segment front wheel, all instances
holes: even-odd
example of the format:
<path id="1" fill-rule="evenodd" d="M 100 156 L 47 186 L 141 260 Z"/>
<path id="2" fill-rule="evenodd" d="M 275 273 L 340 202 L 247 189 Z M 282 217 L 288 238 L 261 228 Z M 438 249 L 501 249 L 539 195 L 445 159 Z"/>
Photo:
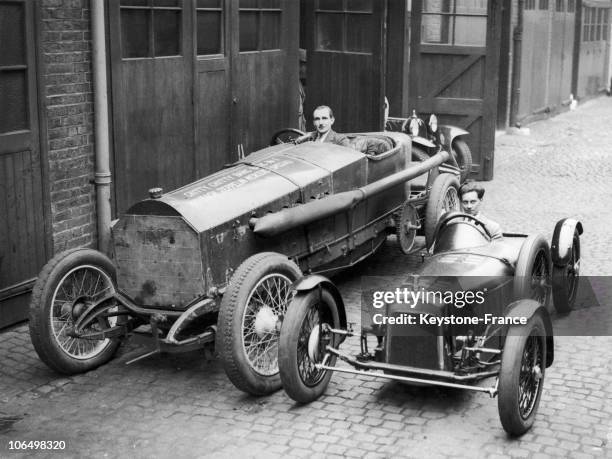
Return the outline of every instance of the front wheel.
<path id="1" fill-rule="evenodd" d="M 278 340 L 282 322 L 291 296 L 291 285 L 302 275 L 299 267 L 285 256 L 277 253 L 265 252 L 250 257 L 241 264 L 233 275 L 222 300 L 219 312 L 216 348 L 228 377 L 237 388 L 253 395 L 267 395 L 281 388 L 278 366 Z"/>
<path id="2" fill-rule="evenodd" d="M 445 213 L 460 210 L 460 201 L 458 193 L 459 187 L 459 182 L 454 175 L 446 173 L 441 173 L 434 181 L 427 203 L 425 215 L 425 236 L 428 249 L 433 243 L 436 227 L 441 216 Z"/>
<path id="3" fill-rule="evenodd" d="M 279 366 L 282 383 L 285 390 L 292 399 L 300 403 L 306 403 L 316 400 L 328 387 L 332 371 L 316 368 L 315 364 L 322 362 L 326 353 L 325 346 L 329 343 L 333 345 L 331 333 L 326 331 L 327 327 L 339 328 L 340 324 L 337 304 L 332 295 L 326 290 L 313 290 L 303 294 L 298 294 L 291 303 L 281 329 L 279 345 Z M 331 355 L 327 362 L 329 366 L 335 365 L 336 357 Z"/>
<path id="4" fill-rule="evenodd" d="M 34 348 L 42 361 L 55 371 L 65 374 L 74 374 L 89 371 L 107 362 L 112 358 L 120 344 L 120 338 L 98 340 L 79 338 L 71 334 L 72 328 L 79 317 L 89 305 L 101 300 L 116 292 L 115 269 L 111 261 L 103 254 L 94 250 L 81 248 L 59 253 L 46 264 L 35 283 L 29 309 L 29 331 Z M 110 316 L 88 326 L 83 332 L 96 332 L 117 324 L 117 317 Z"/>
<path id="5" fill-rule="evenodd" d="M 571 312 L 575 302 L 577 294 L 579 282 L 580 262 L 580 239 L 578 231 L 574 231 L 572 246 L 570 249 L 570 257 L 566 265 L 562 266 L 553 265 L 552 274 L 552 287 L 554 307 L 558 313 L 565 314 Z"/>
<path id="6" fill-rule="evenodd" d="M 534 422 L 542 391 L 546 364 L 546 335 L 544 323 L 539 313 L 531 317 L 526 325 L 511 327 L 508 332 L 503 350 L 499 382 L 498 410 L 501 422 L 506 432 L 513 436 L 520 436 L 530 429 Z"/>

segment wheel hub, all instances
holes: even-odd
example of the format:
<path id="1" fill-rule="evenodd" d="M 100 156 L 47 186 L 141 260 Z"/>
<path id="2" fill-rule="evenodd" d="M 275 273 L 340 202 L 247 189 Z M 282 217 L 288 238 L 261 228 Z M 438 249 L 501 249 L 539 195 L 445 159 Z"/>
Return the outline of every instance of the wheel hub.
<path id="1" fill-rule="evenodd" d="M 536 382 L 541 380 L 542 378 L 542 373 L 541 369 L 539 365 L 536 365 L 533 369 L 533 374 Z"/>
<path id="2" fill-rule="evenodd" d="M 90 303 L 85 297 L 79 297 L 73 301 L 72 305 L 64 305 L 62 308 L 62 313 L 64 313 L 65 309 L 69 309 L 69 313 L 73 321 L 75 321 L 85 312 L 88 307 Z"/>
<path id="3" fill-rule="evenodd" d="M 254 323 L 254 330 L 259 338 L 263 338 L 267 334 L 275 333 L 277 331 L 279 320 L 278 316 L 274 313 L 273 309 L 268 306 L 264 306 L 259 309 L 256 315 Z"/>

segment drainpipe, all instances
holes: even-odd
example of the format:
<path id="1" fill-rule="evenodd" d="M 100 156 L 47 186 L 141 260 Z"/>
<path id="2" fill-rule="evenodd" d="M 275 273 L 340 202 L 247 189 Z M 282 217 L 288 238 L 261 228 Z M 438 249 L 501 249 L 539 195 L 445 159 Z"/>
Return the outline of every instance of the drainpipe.
<path id="1" fill-rule="evenodd" d="M 91 0 L 91 13 L 93 61 L 95 136 L 95 178 L 97 214 L 98 249 L 103 253 L 107 253 L 109 248 L 111 215 L 110 194 L 111 175 L 110 170 L 108 108 L 107 95 L 106 60 L 104 10 L 104 0 Z"/>
<path id="2" fill-rule="evenodd" d="M 520 89 L 521 81 L 520 77 L 521 73 L 522 38 L 523 28 L 524 0 L 518 0 L 518 13 L 517 24 L 515 27 L 513 35 L 513 56 L 512 79 L 511 107 L 510 114 L 510 126 L 513 127 L 517 126 L 518 122 L 518 113 L 521 88 Z"/>

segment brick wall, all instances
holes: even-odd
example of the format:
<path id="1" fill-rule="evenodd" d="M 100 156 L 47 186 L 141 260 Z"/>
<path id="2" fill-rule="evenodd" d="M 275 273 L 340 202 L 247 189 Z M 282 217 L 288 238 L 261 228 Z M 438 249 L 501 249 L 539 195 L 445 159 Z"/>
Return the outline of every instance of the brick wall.
<path id="1" fill-rule="evenodd" d="M 95 246 L 96 236 L 94 172 L 93 98 L 91 36 L 90 29 L 89 0 L 41 0 L 40 11 L 42 23 L 40 28 L 41 56 L 42 65 L 40 69 L 43 87 L 41 102 L 45 112 L 47 129 L 41 131 L 41 141 L 47 145 L 49 164 L 49 179 L 54 253 L 73 247 L 84 246 Z"/>

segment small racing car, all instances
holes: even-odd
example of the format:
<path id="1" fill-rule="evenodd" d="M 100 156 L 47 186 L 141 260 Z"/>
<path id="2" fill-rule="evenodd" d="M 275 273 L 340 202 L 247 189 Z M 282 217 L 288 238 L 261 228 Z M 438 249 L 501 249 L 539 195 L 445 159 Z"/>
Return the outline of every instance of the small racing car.
<path id="1" fill-rule="evenodd" d="M 288 308 L 280 334 L 279 351 L 279 368 L 284 389 L 291 398 L 300 403 L 312 402 L 323 394 L 334 371 L 391 379 L 409 384 L 441 386 L 481 391 L 498 397 L 498 410 L 502 425 L 509 434 L 517 436 L 527 431 L 533 424 L 543 387 L 545 371 L 554 361 L 554 341 L 549 307 L 551 296 L 558 312 L 569 313 L 575 300 L 579 280 L 581 223 L 573 219 L 560 220 L 554 230 L 551 248 L 543 236 L 505 233 L 503 239 L 492 239 L 483 223 L 473 216 L 452 211 L 442 217 L 437 228 L 432 252 L 399 292 L 416 293 L 411 304 L 394 294 L 396 285 L 387 285 L 389 300 L 381 305 L 369 300 L 384 297 L 376 292 L 365 292 L 362 303 L 361 349 L 359 354 L 351 355 L 340 349 L 340 344 L 348 337 L 358 334 L 346 321 L 346 312 L 340 293 L 330 280 L 316 275 L 303 278 L 293 286 L 295 294 Z M 338 359 L 349 364 L 336 366 Z M 489 378 L 496 378 L 492 384 L 485 382 Z"/>
<path id="2" fill-rule="evenodd" d="M 256 152 L 218 172 L 167 194 L 160 189 L 150 190 L 150 198 L 135 204 L 112 225 L 112 257 L 91 249 L 77 249 L 57 254 L 45 265 L 36 282 L 30 306 L 29 323 L 31 339 L 40 358 L 53 370 L 69 374 L 88 371 L 111 360 L 123 338 L 131 333 L 148 337 L 152 347 L 142 357 L 159 352 L 185 352 L 216 341 L 216 350 L 232 383 L 251 394 L 266 394 L 280 388 L 277 354 L 278 337 L 293 283 L 305 273 L 326 273 L 353 265 L 376 251 L 390 232 L 400 224 L 403 238 L 409 243 L 416 224 L 410 211 L 408 182 L 448 161 L 449 153 L 442 151 L 419 163 L 410 162 L 411 141 L 408 135 L 395 132 L 351 134 L 351 147 L 317 143 L 279 144 Z M 444 207 L 444 192 L 431 193 L 428 206 L 437 209 Z M 452 174 L 436 170 L 437 180 Z M 396 216 L 404 215 L 398 224 Z"/>

